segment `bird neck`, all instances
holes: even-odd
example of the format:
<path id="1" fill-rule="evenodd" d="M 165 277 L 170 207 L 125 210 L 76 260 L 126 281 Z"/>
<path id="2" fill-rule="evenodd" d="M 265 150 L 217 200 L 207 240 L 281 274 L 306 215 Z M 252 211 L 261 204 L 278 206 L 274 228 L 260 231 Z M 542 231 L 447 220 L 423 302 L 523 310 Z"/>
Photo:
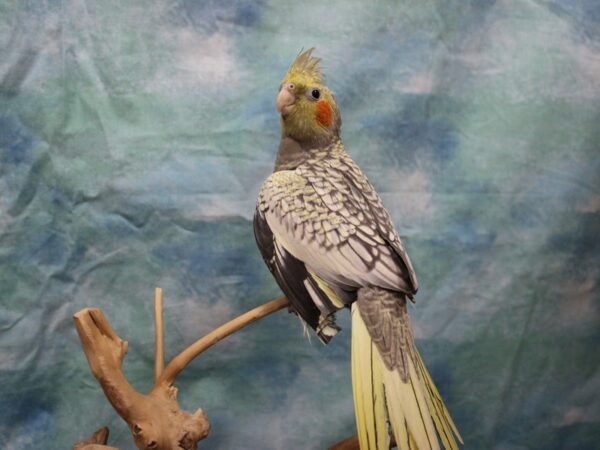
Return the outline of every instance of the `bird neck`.
<path id="1" fill-rule="evenodd" d="M 274 170 L 274 172 L 285 170 L 293 170 L 309 159 L 314 158 L 320 154 L 326 155 L 330 149 L 336 146 L 341 140 L 338 136 L 326 142 L 312 143 L 303 143 L 287 136 L 282 136 L 278 150 Z"/>

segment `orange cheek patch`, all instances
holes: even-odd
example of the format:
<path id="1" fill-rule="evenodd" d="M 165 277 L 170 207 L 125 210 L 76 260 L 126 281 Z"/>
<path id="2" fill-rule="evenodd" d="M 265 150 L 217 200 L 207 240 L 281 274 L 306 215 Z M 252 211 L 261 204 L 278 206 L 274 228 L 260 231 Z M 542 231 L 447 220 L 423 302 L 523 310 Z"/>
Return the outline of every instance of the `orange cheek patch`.
<path id="1" fill-rule="evenodd" d="M 331 105 L 327 101 L 321 100 L 316 103 L 316 119 L 319 124 L 325 127 L 331 126 L 333 119 L 333 111 Z"/>

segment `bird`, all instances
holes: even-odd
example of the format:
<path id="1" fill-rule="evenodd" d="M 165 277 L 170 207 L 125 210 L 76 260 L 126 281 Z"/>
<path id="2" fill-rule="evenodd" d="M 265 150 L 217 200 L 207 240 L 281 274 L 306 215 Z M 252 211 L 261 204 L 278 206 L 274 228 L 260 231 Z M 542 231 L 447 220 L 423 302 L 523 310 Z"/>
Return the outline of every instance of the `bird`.
<path id="1" fill-rule="evenodd" d="M 352 383 L 358 440 L 361 450 L 388 450 L 392 444 L 403 450 L 440 449 L 440 442 L 446 450 L 457 449 L 462 439 L 416 347 L 406 304 L 413 302 L 419 286 L 411 261 L 389 214 L 372 184 L 346 151 L 341 138 L 341 115 L 334 93 L 326 86 L 320 59 L 314 55 L 314 47 L 298 54 L 281 81 L 276 99 L 276 108 L 281 118 L 281 137 L 273 172 L 260 187 L 253 221 L 255 238 L 265 263 L 291 304 L 290 309 L 326 344 L 341 330 L 336 321 L 336 312 L 349 308 L 351 316 L 351 355 Z"/>

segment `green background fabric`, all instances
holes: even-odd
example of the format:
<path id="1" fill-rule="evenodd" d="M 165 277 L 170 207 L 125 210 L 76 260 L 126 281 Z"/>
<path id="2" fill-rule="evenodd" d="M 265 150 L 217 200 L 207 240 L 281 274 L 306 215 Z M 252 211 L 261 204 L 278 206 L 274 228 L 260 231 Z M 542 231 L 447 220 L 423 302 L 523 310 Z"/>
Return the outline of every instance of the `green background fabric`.
<path id="1" fill-rule="evenodd" d="M 600 4 L 594 0 L 313 1 L 167 1 L 1 0 L 0 11 L 0 448 L 66 449 L 104 424 L 111 428 L 110 443 L 124 450 L 134 448 L 127 428 L 111 408 L 90 372 L 70 317 L 82 307 L 98 306 L 130 346 L 124 370 L 138 390 L 150 388 L 153 368 L 152 302 L 154 285 L 164 288 L 167 352 L 169 358 L 218 325 L 280 294 L 255 246 L 251 221 L 258 188 L 272 169 L 279 136 L 279 119 L 273 107 L 279 81 L 300 49 L 315 46 L 342 111 L 345 146 L 378 189 L 405 242 L 422 286 L 411 312 L 419 348 L 470 449 L 595 449 L 600 441 L 600 317 L 598 304 L 600 212 Z M 298 319 L 280 312 L 227 339 L 192 363 L 178 379 L 182 406 L 189 411 L 202 406 L 214 425 L 202 449 L 320 449 L 355 433 L 350 382 L 348 313 L 339 314 L 343 331 L 327 346 L 305 337 Z"/>

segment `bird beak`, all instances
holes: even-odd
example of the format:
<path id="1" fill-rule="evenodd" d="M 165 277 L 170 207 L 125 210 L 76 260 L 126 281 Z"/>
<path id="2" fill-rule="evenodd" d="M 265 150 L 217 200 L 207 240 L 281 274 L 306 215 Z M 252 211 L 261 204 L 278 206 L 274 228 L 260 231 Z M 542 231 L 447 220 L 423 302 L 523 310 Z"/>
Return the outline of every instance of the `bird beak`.
<path id="1" fill-rule="evenodd" d="M 281 89 L 277 97 L 276 104 L 276 108 L 279 113 L 283 116 L 287 116 L 293 110 L 296 99 L 294 92 L 295 86 L 292 84 L 285 84 Z"/>

